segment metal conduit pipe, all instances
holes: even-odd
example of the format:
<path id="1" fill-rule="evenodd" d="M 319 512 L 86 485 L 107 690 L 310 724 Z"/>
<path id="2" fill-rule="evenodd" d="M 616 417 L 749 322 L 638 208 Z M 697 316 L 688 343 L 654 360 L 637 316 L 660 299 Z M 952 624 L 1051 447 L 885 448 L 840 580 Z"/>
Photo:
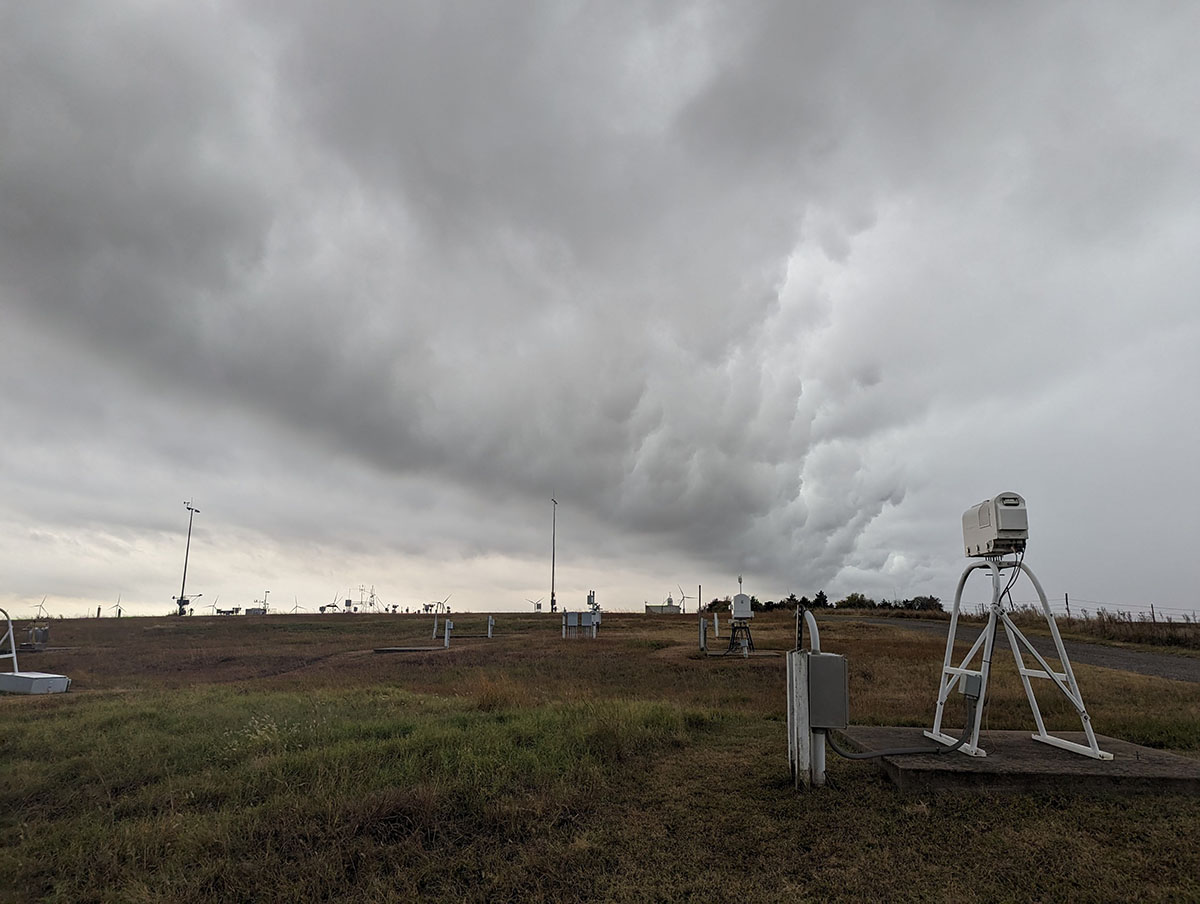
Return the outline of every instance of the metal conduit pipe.
<path id="1" fill-rule="evenodd" d="M 807 609 L 802 610 L 796 609 L 795 650 L 802 650 L 803 632 L 804 625 L 808 626 L 810 637 L 810 651 L 816 653 L 820 652 L 820 641 L 818 627 L 813 613 Z"/>

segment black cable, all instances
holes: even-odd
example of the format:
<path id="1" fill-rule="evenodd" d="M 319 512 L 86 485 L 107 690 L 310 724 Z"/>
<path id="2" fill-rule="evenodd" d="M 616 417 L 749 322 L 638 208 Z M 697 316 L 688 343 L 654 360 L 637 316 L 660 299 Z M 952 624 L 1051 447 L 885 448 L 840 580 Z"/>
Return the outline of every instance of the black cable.
<path id="1" fill-rule="evenodd" d="M 974 697 L 968 697 L 967 725 L 961 738 L 952 745 L 939 745 L 935 747 L 921 747 L 888 749 L 880 751 L 852 752 L 840 748 L 834 740 L 833 734 L 828 729 L 820 729 L 825 735 L 829 746 L 839 755 L 845 758 L 858 760 L 892 756 L 924 754 L 942 754 L 956 751 L 964 745 L 971 734 L 978 698 Z"/>
<path id="2" fill-rule="evenodd" d="M 1024 550 L 1022 549 L 1018 551 L 1016 562 L 1006 586 L 999 596 L 996 602 L 1001 603 L 1006 595 L 1009 601 L 1010 611 L 1015 612 L 1015 604 L 1011 596 L 1011 589 L 1015 584 L 1020 574 Z"/>

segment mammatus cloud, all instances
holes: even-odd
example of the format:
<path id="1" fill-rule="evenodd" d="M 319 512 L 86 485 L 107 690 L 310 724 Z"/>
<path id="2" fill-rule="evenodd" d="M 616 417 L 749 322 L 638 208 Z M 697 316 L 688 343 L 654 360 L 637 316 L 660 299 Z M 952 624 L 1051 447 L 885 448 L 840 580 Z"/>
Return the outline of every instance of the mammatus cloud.
<path id="1" fill-rule="evenodd" d="M 389 7 L 223 4 L 186 10 L 132 5 L 16 6 L 4 12 L 0 64 L 11 89 L 0 102 L 0 281 L 8 443 L 3 507 L 15 599 L 57 591 L 85 601 L 130 583 L 160 597 L 178 569 L 179 498 L 203 497 L 212 585 L 246 595 L 262 580 L 338 586 L 369 570 L 415 596 L 436 595 L 451 562 L 463 596 L 517 598 L 544 584 L 548 497 L 565 500 L 564 578 L 633 605 L 693 576 L 722 594 L 737 572 L 754 574 L 762 595 L 863 590 L 877 596 L 950 593 L 958 570 L 957 515 L 982 497 L 1011 488 L 1028 496 L 1046 584 L 1133 606 L 1149 595 L 1186 608 L 1196 576 L 1162 515 L 1196 484 L 1189 464 L 1199 421 L 1178 387 L 1195 385 L 1196 218 L 1196 12 L 1098 4 L 967 9 L 953 5 L 683 4 Z M 1101 498 L 1119 497 L 1139 540 L 1104 528 Z M 1100 578 L 1095 564 L 1131 550 L 1127 568 Z"/>

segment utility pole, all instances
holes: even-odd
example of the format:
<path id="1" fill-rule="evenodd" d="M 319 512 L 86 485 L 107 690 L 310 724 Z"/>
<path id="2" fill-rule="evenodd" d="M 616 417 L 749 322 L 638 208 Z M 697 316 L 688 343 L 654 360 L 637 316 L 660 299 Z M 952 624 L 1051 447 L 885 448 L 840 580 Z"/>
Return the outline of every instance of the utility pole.
<path id="1" fill-rule="evenodd" d="M 557 501 L 552 496 L 551 500 L 553 504 L 552 513 L 552 567 L 550 604 L 552 613 L 556 612 L 555 583 L 556 538 L 556 519 Z"/>
<path id="2" fill-rule="evenodd" d="M 187 566 L 190 549 L 190 539 L 194 514 L 198 513 L 198 509 L 194 507 L 193 500 L 183 502 L 189 513 L 189 521 L 185 551 L 185 557 L 180 595 L 177 600 L 178 614 L 184 615 L 187 607 L 187 599 L 185 595 Z"/>

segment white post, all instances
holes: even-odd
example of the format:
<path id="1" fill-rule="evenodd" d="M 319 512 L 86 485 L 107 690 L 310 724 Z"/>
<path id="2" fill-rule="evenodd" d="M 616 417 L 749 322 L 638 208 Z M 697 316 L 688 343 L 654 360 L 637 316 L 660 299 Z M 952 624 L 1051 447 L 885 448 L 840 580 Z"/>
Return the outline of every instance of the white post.
<path id="1" fill-rule="evenodd" d="M 566 639 L 567 635 L 567 620 L 566 615 L 567 614 L 563 613 L 562 618 L 562 639 Z"/>
<path id="2" fill-rule="evenodd" d="M 444 647 L 448 649 L 450 646 L 451 632 L 453 628 L 453 623 L 450 619 L 443 620 L 444 630 Z"/>
<path id="3" fill-rule="evenodd" d="M 493 636 L 494 618 L 490 614 L 487 621 L 487 637 L 491 640 Z"/>
<path id="4" fill-rule="evenodd" d="M 809 651 L 792 651 L 787 654 L 787 669 L 789 756 L 796 787 L 819 787 L 825 784 L 825 752 L 823 735 L 812 731 L 810 722 L 808 693 L 809 685 Z"/>
<path id="5" fill-rule="evenodd" d="M 796 743 L 795 712 L 795 663 L 793 653 L 799 650 L 785 653 L 785 668 L 787 701 L 786 712 L 786 723 L 788 743 L 788 759 L 794 781 L 798 787 L 799 783 Z"/>
<path id="6" fill-rule="evenodd" d="M 698 623 L 698 632 L 699 650 L 703 652 L 707 652 L 707 640 L 706 636 L 707 630 L 707 621 L 701 613 Z"/>
<path id="7" fill-rule="evenodd" d="M 713 616 L 713 627 L 714 637 L 720 639 L 719 624 L 719 613 L 714 611 Z"/>
<path id="8" fill-rule="evenodd" d="M 435 618 L 434 617 L 433 632 L 432 636 L 435 640 L 438 635 L 438 618 L 437 611 L 435 608 L 434 612 Z"/>

